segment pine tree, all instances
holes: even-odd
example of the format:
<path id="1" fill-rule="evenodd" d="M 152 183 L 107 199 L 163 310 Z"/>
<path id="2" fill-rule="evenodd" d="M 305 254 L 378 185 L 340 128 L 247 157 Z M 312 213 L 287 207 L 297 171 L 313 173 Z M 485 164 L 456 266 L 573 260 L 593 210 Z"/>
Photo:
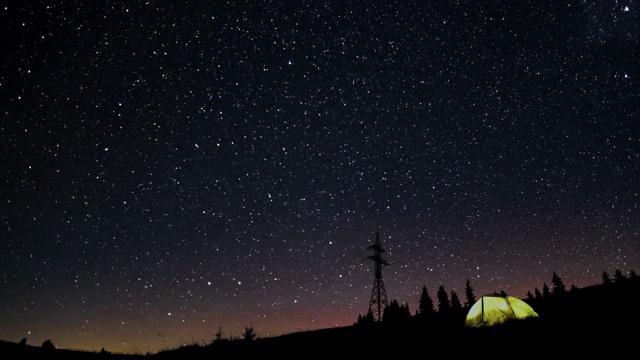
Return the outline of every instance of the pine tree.
<path id="1" fill-rule="evenodd" d="M 426 286 L 423 286 L 423 287 L 420 298 L 419 299 L 419 314 L 424 317 L 425 316 L 429 316 L 435 313 L 434 304 L 432 299 L 428 293 Z"/>
<path id="2" fill-rule="evenodd" d="M 603 271 L 602 276 L 603 284 L 608 285 L 612 283 L 612 281 L 609 275 L 606 271 Z"/>
<path id="3" fill-rule="evenodd" d="M 449 298 L 449 296 L 446 290 L 443 285 L 440 285 L 438 291 L 437 290 L 438 308 L 438 312 L 443 313 L 448 313 L 451 309 L 451 304 Z"/>
<path id="4" fill-rule="evenodd" d="M 221 325 L 215 335 L 215 340 L 213 341 L 221 341 L 223 337 L 222 329 Z"/>
<path id="5" fill-rule="evenodd" d="M 450 295 L 450 300 L 451 308 L 454 313 L 459 313 L 462 309 L 462 305 L 457 294 L 455 290 L 451 290 Z"/>
<path id="6" fill-rule="evenodd" d="M 400 315 L 404 320 L 411 318 L 411 314 L 408 303 L 406 303 L 406 302 L 402 304 L 400 308 Z"/>
<path id="7" fill-rule="evenodd" d="M 465 299 L 466 297 L 465 306 L 467 308 L 469 308 L 475 304 L 476 300 L 474 292 L 474 290 L 471 285 L 469 279 L 466 280 L 465 293 Z"/>
<path id="8" fill-rule="evenodd" d="M 370 308 L 366 315 L 363 319 L 363 322 L 367 324 L 370 324 L 375 323 L 375 318 L 373 313 L 371 309 Z"/>
<path id="9" fill-rule="evenodd" d="M 534 299 L 534 295 L 530 292 L 532 291 L 527 291 L 527 300 L 532 300 Z"/>
<path id="10" fill-rule="evenodd" d="M 565 293 L 566 289 L 564 284 L 562 280 L 557 274 L 554 270 L 552 277 L 552 289 L 553 287 L 552 293 L 555 295 L 561 295 Z"/>
<path id="11" fill-rule="evenodd" d="M 396 311 L 399 306 L 397 300 L 393 299 L 388 304 L 387 303 L 383 309 L 382 316 L 382 321 L 388 323 L 394 320 L 394 315 L 398 312 Z"/>
<path id="12" fill-rule="evenodd" d="M 243 339 L 246 341 L 250 341 L 254 340 L 257 334 L 255 332 L 252 326 L 245 326 L 245 328 L 242 333 Z"/>
<path id="13" fill-rule="evenodd" d="M 628 279 L 622 273 L 620 269 L 616 269 L 614 273 L 613 282 L 617 284 L 623 283 L 623 282 Z"/>
<path id="14" fill-rule="evenodd" d="M 535 298 L 538 299 L 542 298 L 543 297 L 539 289 L 536 287 L 534 290 Z"/>
<path id="15" fill-rule="evenodd" d="M 634 270 L 630 270 L 628 279 L 635 282 L 639 280 L 640 278 L 636 273 Z"/>
<path id="16" fill-rule="evenodd" d="M 388 323 L 392 322 L 396 323 L 405 320 L 409 319 L 411 316 L 409 308 L 407 303 L 400 305 L 398 301 L 394 299 L 385 307 L 382 318 L 383 321 Z"/>
<path id="17" fill-rule="evenodd" d="M 546 283 L 544 284 L 543 285 L 543 289 L 542 293 L 543 297 L 549 297 L 551 294 L 550 290 Z"/>

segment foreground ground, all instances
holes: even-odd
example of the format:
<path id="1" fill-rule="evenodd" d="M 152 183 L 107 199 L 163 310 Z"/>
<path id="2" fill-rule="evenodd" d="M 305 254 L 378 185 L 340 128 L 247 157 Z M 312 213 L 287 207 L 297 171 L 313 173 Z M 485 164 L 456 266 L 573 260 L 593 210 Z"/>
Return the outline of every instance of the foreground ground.
<path id="1" fill-rule="evenodd" d="M 565 296 L 530 301 L 532 305 L 541 317 L 512 322 L 489 328 L 465 328 L 462 321 L 437 320 L 423 321 L 414 316 L 410 321 L 399 324 L 376 323 L 366 326 L 361 325 L 296 333 L 270 338 L 257 339 L 252 341 L 218 341 L 206 346 L 191 346 L 149 355 L 126 355 L 47 349 L 7 342 L 0 342 L 0 355 L 5 359 L 58 357 L 66 359 L 136 359 L 143 358 L 166 359 L 224 359 L 234 357 L 268 357 L 285 358 L 347 356 L 369 357 L 392 356 L 434 356 L 438 354 L 448 354 L 452 356 L 572 356 L 623 356 L 636 349 L 640 333 L 636 326 L 640 321 L 640 282 L 630 282 L 626 284 L 600 285 L 570 291 Z"/>

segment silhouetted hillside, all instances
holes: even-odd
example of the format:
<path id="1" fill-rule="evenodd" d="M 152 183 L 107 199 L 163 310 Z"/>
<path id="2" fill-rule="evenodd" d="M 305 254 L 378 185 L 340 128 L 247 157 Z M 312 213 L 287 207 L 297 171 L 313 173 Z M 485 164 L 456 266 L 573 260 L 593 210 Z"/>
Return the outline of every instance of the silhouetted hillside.
<path id="1" fill-rule="evenodd" d="M 141 357 L 163 359 L 219 359 L 233 357 L 271 357 L 284 358 L 348 356 L 363 357 L 433 355 L 443 352 L 450 355 L 485 356 L 546 356 L 552 348 L 553 354 L 570 356 L 604 354 L 610 355 L 621 354 L 634 350 L 639 333 L 636 326 L 640 319 L 640 283 L 628 281 L 620 284 L 597 285 L 569 291 L 561 295 L 554 295 L 528 301 L 540 317 L 511 321 L 501 325 L 485 328 L 464 328 L 464 317 L 449 318 L 440 316 L 425 321 L 414 316 L 407 321 L 390 324 L 381 322 L 364 325 L 360 324 L 344 327 L 294 333 L 270 338 L 258 338 L 250 341 L 240 340 L 220 340 L 206 346 L 193 345 L 150 355 L 124 355 L 49 349 L 6 342 L 0 343 L 0 350 L 4 358 L 49 358 L 55 355 L 65 359 L 135 359 Z"/>
<path id="2" fill-rule="evenodd" d="M 0 358 L 9 360 L 18 359 L 63 359 L 67 360 L 94 359 L 131 360 L 144 357 L 141 355 L 115 354 L 104 352 L 94 352 L 62 349 L 48 348 L 40 346 L 35 346 L 0 340 Z"/>

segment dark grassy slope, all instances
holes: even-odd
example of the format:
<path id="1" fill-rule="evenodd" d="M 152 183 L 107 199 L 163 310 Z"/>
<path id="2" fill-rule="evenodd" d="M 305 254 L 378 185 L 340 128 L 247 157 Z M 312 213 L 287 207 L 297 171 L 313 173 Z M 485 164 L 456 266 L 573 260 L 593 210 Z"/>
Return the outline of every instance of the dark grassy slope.
<path id="1" fill-rule="evenodd" d="M 250 356 L 270 356 L 282 358 L 349 356 L 411 356 L 444 353 L 452 355 L 485 356 L 564 355 L 625 354 L 639 345 L 640 333 L 638 326 L 640 319 L 640 283 L 628 283 L 608 286 L 598 285 L 572 291 L 560 296 L 530 301 L 533 307 L 541 317 L 512 322 L 489 328 L 464 328 L 464 319 L 434 319 L 425 323 L 414 317 L 410 322 L 393 325 L 378 323 L 373 326 L 355 326 L 290 334 L 274 338 L 260 339 L 249 342 L 237 341 L 214 343 L 208 346 L 184 348 L 154 355 L 161 358 L 207 358 L 218 357 L 225 358 L 237 355 Z"/>
<path id="2" fill-rule="evenodd" d="M 623 355 L 636 350 L 640 337 L 640 282 L 628 282 L 624 284 L 598 285 L 574 290 L 563 295 L 529 301 L 541 317 L 507 323 L 499 326 L 472 329 L 463 327 L 464 318 L 449 319 L 435 318 L 425 322 L 413 316 L 410 321 L 399 324 L 374 323 L 368 326 L 356 325 L 346 327 L 294 333 L 271 338 L 259 338 L 253 341 L 231 340 L 218 341 L 206 346 L 189 346 L 152 355 L 129 355 L 107 354 L 61 350 L 50 350 L 12 343 L 0 343 L 1 358 L 44 358 L 59 357 L 65 359 L 135 359 L 139 358 L 176 359 L 220 359 L 244 357 L 308 358 L 401 356 L 433 356 L 440 354 L 475 356 L 534 356 L 565 355 L 569 356 L 596 355 Z"/>
<path id="3" fill-rule="evenodd" d="M 139 355 L 116 354 L 84 351 L 60 349 L 48 349 L 38 346 L 28 345 L 24 345 L 13 342 L 4 341 L 0 340 L 0 359 L 12 360 L 33 359 L 56 359 L 65 360 L 104 359 L 116 360 L 139 359 L 145 358 L 145 356 Z"/>

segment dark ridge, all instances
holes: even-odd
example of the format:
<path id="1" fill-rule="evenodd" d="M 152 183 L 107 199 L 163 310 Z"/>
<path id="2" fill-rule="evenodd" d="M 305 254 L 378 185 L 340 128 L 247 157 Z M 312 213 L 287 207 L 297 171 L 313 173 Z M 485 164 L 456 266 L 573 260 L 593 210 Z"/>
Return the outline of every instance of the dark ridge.
<path id="1" fill-rule="evenodd" d="M 30 358 L 93 359 L 135 359 L 140 358 L 177 359 L 222 359 L 241 356 L 287 358 L 299 358 L 304 357 L 323 358 L 351 356 L 365 357 L 396 356 L 446 353 L 452 355 L 483 356 L 490 355 L 506 355 L 517 356 L 531 354 L 542 356 L 552 349 L 554 355 L 580 356 L 596 354 L 610 356 L 626 354 L 634 350 L 639 333 L 635 325 L 640 323 L 640 283 L 636 281 L 627 281 L 623 283 L 601 284 L 572 290 L 560 295 L 526 300 L 540 316 L 523 320 L 513 320 L 500 325 L 484 328 L 464 328 L 464 316 L 448 317 L 436 316 L 426 321 L 415 316 L 406 321 L 393 323 L 377 322 L 365 325 L 359 324 L 343 327 L 293 333 L 269 338 L 259 338 L 249 341 L 239 339 L 215 341 L 206 346 L 192 345 L 148 355 L 131 355 L 44 348 L 4 341 L 0 341 L 0 353 L 4 359 Z"/>

